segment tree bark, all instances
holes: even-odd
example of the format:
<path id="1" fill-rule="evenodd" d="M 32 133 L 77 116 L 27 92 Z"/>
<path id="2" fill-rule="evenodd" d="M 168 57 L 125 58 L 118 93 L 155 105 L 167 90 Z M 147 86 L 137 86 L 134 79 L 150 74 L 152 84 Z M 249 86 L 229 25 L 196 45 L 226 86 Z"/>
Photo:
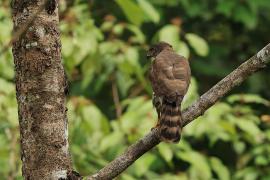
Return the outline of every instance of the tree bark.
<path id="1" fill-rule="evenodd" d="M 60 33 L 58 27 L 59 21 L 57 4 L 56 0 L 43 1 L 41 0 L 14 0 L 13 5 L 12 14 L 15 32 L 22 28 L 35 14 L 36 16 L 34 20 L 20 37 L 13 42 L 13 52 L 15 67 L 16 94 L 18 104 L 21 148 L 22 170 L 23 177 L 28 180 L 37 179 L 68 179 L 68 174 L 72 171 L 71 158 L 68 143 L 68 133 L 65 100 L 65 90 L 66 80 L 63 67 L 61 63 L 61 52 Z"/>

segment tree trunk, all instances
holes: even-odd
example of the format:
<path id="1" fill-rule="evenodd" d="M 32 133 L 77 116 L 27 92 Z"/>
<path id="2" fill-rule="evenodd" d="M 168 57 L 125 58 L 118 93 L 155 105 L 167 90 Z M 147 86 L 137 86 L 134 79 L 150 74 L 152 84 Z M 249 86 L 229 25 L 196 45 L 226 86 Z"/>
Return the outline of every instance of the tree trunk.
<path id="1" fill-rule="evenodd" d="M 56 0 L 49 0 L 46 4 L 41 0 L 15 0 L 13 3 L 13 14 L 14 31 L 18 31 L 36 12 L 36 17 L 24 34 L 13 43 L 13 53 L 16 73 L 15 77 L 19 116 L 21 146 L 22 172 L 25 179 L 66 179 L 72 169 L 68 143 L 68 134 L 66 113 L 65 100 L 65 92 L 66 80 L 63 67 L 61 63 L 61 52 L 60 33 L 58 27 L 59 22 L 58 13 L 58 5 Z"/>

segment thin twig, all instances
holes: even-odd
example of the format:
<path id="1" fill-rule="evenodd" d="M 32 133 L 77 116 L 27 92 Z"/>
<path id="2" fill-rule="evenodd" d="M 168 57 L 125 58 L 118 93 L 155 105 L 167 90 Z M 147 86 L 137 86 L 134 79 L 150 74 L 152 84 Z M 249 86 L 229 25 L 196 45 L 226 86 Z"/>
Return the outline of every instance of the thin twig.
<path id="1" fill-rule="evenodd" d="M 184 110 L 182 114 L 184 122 L 184 127 L 196 118 L 200 116 L 209 108 L 214 104 L 234 87 L 239 85 L 246 79 L 251 75 L 257 71 L 265 67 L 269 63 L 270 55 L 270 44 L 267 45 L 255 55 L 245 62 L 219 82 L 207 92 L 200 97 L 195 103 L 185 110 Z M 154 129 L 144 137 L 131 146 L 121 155 L 100 170 L 95 174 L 91 176 L 85 177 L 89 180 L 94 180 L 96 179 L 101 180 L 105 180 L 112 179 L 117 176 L 127 168 L 133 163 L 141 156 L 152 148 L 160 143 L 159 137 L 157 129 Z"/>
<path id="2" fill-rule="evenodd" d="M 117 118 L 120 118 L 122 114 L 122 107 L 120 102 L 119 97 L 117 86 L 115 80 L 115 78 L 113 78 L 112 83 L 112 92 L 113 100 L 115 105 L 116 113 Z"/>
<path id="3" fill-rule="evenodd" d="M 144 89 L 144 87 L 140 85 L 136 87 L 135 86 L 133 90 L 128 97 L 128 98 L 132 98 L 135 97 L 141 93 Z"/>

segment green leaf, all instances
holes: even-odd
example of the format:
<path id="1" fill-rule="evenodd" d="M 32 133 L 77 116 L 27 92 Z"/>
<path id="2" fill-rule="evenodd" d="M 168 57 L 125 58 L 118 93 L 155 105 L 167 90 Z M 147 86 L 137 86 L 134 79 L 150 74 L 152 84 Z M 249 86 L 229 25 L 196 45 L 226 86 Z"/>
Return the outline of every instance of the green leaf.
<path id="1" fill-rule="evenodd" d="M 137 180 L 137 179 L 130 175 L 126 173 L 122 173 L 124 174 L 121 174 L 121 180 Z"/>
<path id="2" fill-rule="evenodd" d="M 7 95 L 10 94 L 14 93 L 15 89 L 15 87 L 13 83 L 9 83 L 9 82 L 5 80 L 0 78 L 0 94 L 3 93 Z"/>
<path id="3" fill-rule="evenodd" d="M 204 39 L 197 35 L 192 33 L 187 33 L 186 36 L 185 36 L 188 41 L 190 45 L 195 51 L 198 55 L 203 56 L 207 56 L 209 52 L 209 48 L 207 43 Z"/>
<path id="4" fill-rule="evenodd" d="M 188 91 L 185 96 L 183 102 L 181 106 L 182 106 L 182 109 L 185 109 L 186 108 L 194 102 L 198 97 L 198 87 L 196 79 L 193 77 L 191 77 L 191 80 Z"/>
<path id="5" fill-rule="evenodd" d="M 137 0 L 139 4 L 139 5 L 146 15 L 147 15 L 149 19 L 155 23 L 158 23 L 160 20 L 160 16 L 159 14 L 153 6 L 148 1 L 144 0 Z"/>
<path id="6" fill-rule="evenodd" d="M 135 48 L 131 48 L 131 47 L 127 49 L 126 48 L 125 55 L 126 59 L 130 65 L 131 65 L 135 68 L 140 68 L 140 65 L 138 61 L 139 59 L 139 53 L 137 49 Z"/>
<path id="7" fill-rule="evenodd" d="M 99 147 L 100 151 L 103 152 L 111 148 L 112 147 L 116 147 L 123 143 L 124 137 L 123 133 L 119 132 L 121 131 L 116 132 L 118 131 L 111 133 L 102 139 Z"/>
<path id="8" fill-rule="evenodd" d="M 221 160 L 215 157 L 211 157 L 210 159 L 210 163 L 213 170 L 218 176 L 219 178 L 217 179 L 222 180 L 229 180 L 231 179 L 230 176 L 229 170 L 227 168 L 221 161 Z"/>
<path id="9" fill-rule="evenodd" d="M 128 30 L 132 32 L 135 36 L 132 37 L 133 42 L 144 43 L 145 41 L 145 36 L 141 30 L 140 29 L 140 28 L 134 25 L 130 24 L 129 23 L 126 27 Z"/>
<path id="10" fill-rule="evenodd" d="M 170 44 L 175 48 L 179 47 L 178 46 L 179 40 L 179 35 L 180 31 L 179 27 L 172 25 L 167 25 L 165 26 L 159 31 L 158 36 L 160 41 L 164 41 Z"/>
<path id="11" fill-rule="evenodd" d="M 161 155 L 165 161 L 169 163 L 169 161 L 170 163 L 173 157 L 173 154 L 172 149 L 171 149 L 169 144 L 164 143 L 160 143 L 158 146 L 158 150 Z"/>
<path id="12" fill-rule="evenodd" d="M 96 106 L 92 105 L 88 106 L 83 106 L 81 114 L 83 119 L 85 123 L 83 128 L 87 131 L 89 131 L 93 133 L 98 132 L 96 133 L 107 134 L 109 131 L 109 124 L 107 119 L 106 118 L 100 111 Z"/>
<path id="13" fill-rule="evenodd" d="M 235 150 L 238 154 L 242 154 L 246 148 L 246 147 L 245 143 L 241 141 L 236 141 L 238 142 L 234 142 L 233 145 L 233 146 Z"/>
<path id="14" fill-rule="evenodd" d="M 256 27 L 257 23 L 257 16 L 254 12 L 250 10 L 246 7 L 243 5 L 241 6 L 239 6 L 235 12 L 233 16 L 234 20 L 239 21 L 237 22 L 242 22 L 246 27 L 250 29 L 254 29 Z"/>
<path id="15" fill-rule="evenodd" d="M 124 12 L 129 21 L 136 25 L 140 26 L 144 20 L 144 12 L 137 4 L 130 0 L 116 0 L 116 2 L 121 8 Z"/>
<path id="16" fill-rule="evenodd" d="M 184 5 L 184 9 L 189 9 L 185 12 L 191 17 L 195 17 L 201 15 L 208 14 L 206 13 L 208 12 L 204 11 L 206 7 L 206 4 L 208 3 L 199 3 L 195 1 L 185 0 L 180 0 L 182 1 L 178 1 L 182 4 L 183 7 Z M 200 12 L 204 12 L 203 14 Z"/>
<path id="17" fill-rule="evenodd" d="M 205 157 L 199 153 L 198 153 L 194 151 L 188 151 L 186 152 L 179 152 L 178 151 L 177 156 L 184 161 L 188 162 L 196 169 L 198 174 L 203 178 L 201 179 L 211 179 L 211 171 L 208 163 Z"/>
<path id="18" fill-rule="evenodd" d="M 17 127 L 18 125 L 18 112 L 17 114 L 18 110 L 17 107 L 9 107 L 7 110 L 7 117 L 12 128 L 13 127 Z"/>
<path id="19" fill-rule="evenodd" d="M 12 60 L 13 59 L 12 56 L 11 51 L 7 51 L 6 54 L 6 55 L 5 57 L 3 53 L 0 57 L 0 78 L 1 76 L 6 79 L 11 80 L 13 79 L 15 73 L 14 72 L 14 64 Z M 1 31 L 3 31 L 2 29 Z M 0 39 L 1 41 L 1 37 Z"/>
<path id="20" fill-rule="evenodd" d="M 115 34 L 120 35 L 123 33 L 124 29 L 124 28 L 123 24 L 118 24 L 113 27 L 113 31 Z"/>
<path id="21" fill-rule="evenodd" d="M 181 42 L 178 43 L 178 47 L 176 49 L 177 52 L 181 55 L 187 58 L 189 58 L 190 52 L 188 47 L 186 43 L 181 41 Z"/>
<path id="22" fill-rule="evenodd" d="M 155 160 L 156 158 L 153 154 L 149 153 L 147 153 L 145 154 L 134 163 L 134 172 L 136 175 L 136 176 L 140 177 L 144 175 L 148 170 L 149 172 L 149 169 L 151 165 Z"/>
<path id="23" fill-rule="evenodd" d="M 261 156 L 257 156 L 255 159 L 255 164 L 259 165 L 260 166 L 264 166 L 269 165 L 270 162 L 267 158 L 267 157 L 260 155 Z"/>
<path id="24" fill-rule="evenodd" d="M 236 172 L 235 177 L 237 179 L 252 180 L 257 180 L 260 174 L 259 175 L 258 167 L 246 167 L 246 168 L 239 170 Z"/>
<path id="25" fill-rule="evenodd" d="M 114 24 L 112 21 L 106 21 L 101 25 L 100 29 L 103 31 L 108 31 L 112 29 Z"/>
<path id="26" fill-rule="evenodd" d="M 192 150 L 191 145 L 190 146 L 189 142 L 186 141 L 184 137 L 182 140 L 181 138 L 181 140 L 176 146 L 181 150 L 187 151 Z"/>
<path id="27" fill-rule="evenodd" d="M 88 57 L 85 61 L 83 61 L 81 68 L 81 69 L 83 76 L 82 84 L 81 85 L 82 89 L 88 88 L 87 87 L 91 82 L 94 78 L 94 75 L 97 70 L 101 68 L 100 66 L 101 66 L 100 62 L 95 60 L 95 59 L 99 57 L 98 56 Z"/>
<path id="28" fill-rule="evenodd" d="M 250 134 L 253 138 L 254 136 L 254 138 L 258 136 L 261 132 L 260 130 L 254 122 L 250 120 L 246 119 L 239 119 L 241 118 L 238 119 L 235 121 L 238 127 L 248 134 Z"/>
<path id="29" fill-rule="evenodd" d="M 236 5 L 236 1 L 232 0 L 221 0 L 220 2 L 219 0 L 216 10 L 217 12 L 223 14 L 228 17 L 230 17 L 230 16 L 232 13 L 233 9 Z"/>
<path id="30" fill-rule="evenodd" d="M 154 124 L 153 121 L 154 119 L 152 115 L 153 109 L 151 100 L 145 100 L 145 98 L 141 97 L 138 98 L 130 99 L 123 104 L 128 103 L 129 105 L 126 112 L 123 114 L 120 120 L 122 129 L 131 136 L 135 135 L 135 137 L 130 137 L 132 141 L 137 139 L 138 134 L 145 134 L 145 132 L 149 131 Z M 135 132 L 133 131 L 138 132 L 137 134 L 131 133 L 129 132 Z"/>
<path id="31" fill-rule="evenodd" d="M 262 104 L 266 106 L 270 106 L 270 101 L 267 100 L 263 98 L 259 95 L 255 94 L 235 94 L 233 95 L 232 95 L 227 98 L 230 103 L 240 102 L 243 103 L 255 103 Z"/>

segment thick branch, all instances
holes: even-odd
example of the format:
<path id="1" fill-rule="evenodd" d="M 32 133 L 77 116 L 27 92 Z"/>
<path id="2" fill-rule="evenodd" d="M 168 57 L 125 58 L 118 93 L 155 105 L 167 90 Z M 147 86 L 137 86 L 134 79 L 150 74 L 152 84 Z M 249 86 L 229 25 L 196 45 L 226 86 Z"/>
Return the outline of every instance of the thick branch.
<path id="1" fill-rule="evenodd" d="M 219 82 L 207 92 L 200 97 L 195 103 L 185 110 L 183 112 L 184 126 L 185 126 L 196 118 L 200 116 L 209 108 L 214 104 L 234 87 L 239 85 L 246 79 L 251 75 L 257 71 L 265 67 L 269 63 L 270 55 L 270 44 L 267 45 L 255 55 L 245 62 Z M 155 146 L 160 143 L 158 134 L 157 129 L 154 129 L 144 137 L 131 146 L 121 155 L 100 170 L 95 174 L 86 178 L 90 180 L 97 179 L 99 180 L 104 179 L 112 179 L 117 176 L 127 168 L 133 163 L 141 156 L 145 153 L 150 150 Z"/>

